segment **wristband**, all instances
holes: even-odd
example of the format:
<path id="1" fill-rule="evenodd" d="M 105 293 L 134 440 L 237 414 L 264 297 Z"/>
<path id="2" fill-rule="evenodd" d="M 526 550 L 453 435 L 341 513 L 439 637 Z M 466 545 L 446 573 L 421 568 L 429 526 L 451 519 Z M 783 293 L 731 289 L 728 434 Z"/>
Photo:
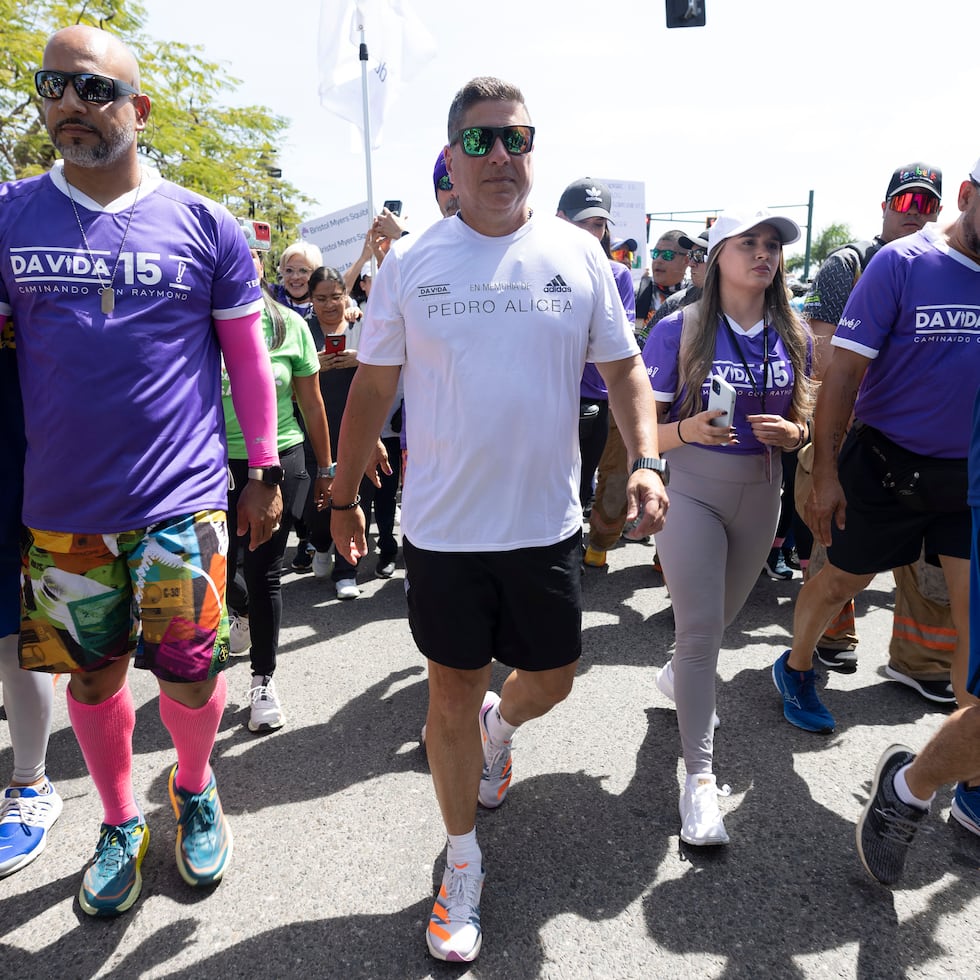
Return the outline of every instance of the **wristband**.
<path id="1" fill-rule="evenodd" d="M 355 494 L 355 498 L 351 503 L 344 505 L 338 505 L 333 502 L 332 497 L 328 502 L 328 508 L 337 511 L 349 511 L 354 509 L 359 505 L 361 498 L 359 494 Z"/>
<path id="2" fill-rule="evenodd" d="M 316 479 L 332 479 L 335 477 L 336 469 L 336 461 L 325 467 L 317 467 Z"/>
<path id="3" fill-rule="evenodd" d="M 678 420 L 677 425 L 677 435 L 681 443 L 687 445 L 692 445 L 692 443 L 684 439 L 681 430 L 681 421 L 683 420 Z"/>

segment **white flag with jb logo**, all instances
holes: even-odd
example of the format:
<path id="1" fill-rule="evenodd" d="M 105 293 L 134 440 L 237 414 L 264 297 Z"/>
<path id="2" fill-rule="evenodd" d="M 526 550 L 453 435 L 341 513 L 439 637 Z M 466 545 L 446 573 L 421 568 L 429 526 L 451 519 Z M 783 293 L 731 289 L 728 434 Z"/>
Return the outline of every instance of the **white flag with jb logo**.
<path id="1" fill-rule="evenodd" d="M 320 102 L 323 107 L 358 127 L 363 134 L 364 122 L 360 52 L 362 29 L 367 49 L 367 85 L 372 147 L 379 147 L 386 112 L 402 85 L 413 78 L 434 55 L 436 50 L 434 39 L 404 0 L 322 0 L 318 46 Z"/>

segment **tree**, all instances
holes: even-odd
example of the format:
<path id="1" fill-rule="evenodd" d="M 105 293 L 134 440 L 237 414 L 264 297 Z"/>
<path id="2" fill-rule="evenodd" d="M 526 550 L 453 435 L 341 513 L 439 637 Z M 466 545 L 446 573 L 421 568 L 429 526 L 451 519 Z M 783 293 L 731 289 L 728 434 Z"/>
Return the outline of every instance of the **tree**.
<path id="1" fill-rule="evenodd" d="M 819 266 L 827 257 L 834 250 L 854 240 L 854 236 L 846 223 L 834 223 L 819 231 L 812 241 L 810 250 L 811 272 L 814 265 Z M 806 258 L 802 255 L 793 255 L 786 260 L 786 269 L 791 272 L 796 272 L 803 269 Z"/>
<path id="2" fill-rule="evenodd" d="M 219 64 L 205 60 L 202 47 L 152 40 L 145 35 L 146 8 L 136 0 L 87 0 L 83 2 L 0 0 L 0 181 L 29 176 L 48 170 L 56 157 L 43 121 L 42 101 L 34 89 L 33 74 L 41 64 L 45 39 L 58 28 L 78 23 L 113 31 L 133 50 L 141 65 L 141 86 L 151 97 L 153 107 L 147 129 L 141 136 L 140 151 L 167 178 L 225 204 L 234 214 L 259 218 L 272 224 L 274 251 L 297 234 L 300 207 L 312 203 L 292 185 L 269 172 L 290 122 L 259 105 L 233 109 L 219 104 L 219 96 L 240 84 Z"/>

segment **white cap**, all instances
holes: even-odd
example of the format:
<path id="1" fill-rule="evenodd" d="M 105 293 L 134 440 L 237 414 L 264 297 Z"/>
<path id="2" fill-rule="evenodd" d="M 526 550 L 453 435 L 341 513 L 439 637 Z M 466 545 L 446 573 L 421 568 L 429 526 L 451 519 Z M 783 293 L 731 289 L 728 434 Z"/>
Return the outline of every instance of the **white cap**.
<path id="1" fill-rule="evenodd" d="M 777 230 L 783 245 L 794 243 L 801 237 L 800 227 L 795 221 L 787 217 L 772 215 L 765 207 L 754 211 L 726 211 L 720 214 L 710 229 L 708 234 L 709 252 L 722 242 L 729 238 L 743 234 L 761 224 L 769 224 Z"/>
<path id="2" fill-rule="evenodd" d="M 972 179 L 978 183 L 980 183 L 980 160 L 979 158 L 970 175 Z"/>

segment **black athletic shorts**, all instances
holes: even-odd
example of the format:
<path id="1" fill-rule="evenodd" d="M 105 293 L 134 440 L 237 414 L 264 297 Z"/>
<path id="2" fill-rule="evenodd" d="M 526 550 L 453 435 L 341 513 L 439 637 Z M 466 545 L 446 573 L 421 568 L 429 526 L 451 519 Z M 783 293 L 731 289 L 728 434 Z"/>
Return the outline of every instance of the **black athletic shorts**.
<path id="1" fill-rule="evenodd" d="M 847 501 L 844 532 L 840 531 L 832 520 L 832 544 L 827 553 L 829 562 L 843 571 L 859 575 L 882 572 L 917 562 L 924 543 L 928 554 L 970 559 L 971 541 L 971 514 L 965 498 L 962 510 L 940 513 L 916 510 L 903 503 L 893 490 L 884 487 L 871 450 L 853 427 L 845 439 L 838 462 L 838 476 Z"/>
<path id="2" fill-rule="evenodd" d="M 480 669 L 495 659 L 510 667 L 530 671 L 556 669 L 577 661 L 581 654 L 581 532 L 555 545 L 498 552 L 437 552 L 416 548 L 407 538 L 403 539 L 409 623 L 417 646 L 427 659 L 455 669 Z"/>

